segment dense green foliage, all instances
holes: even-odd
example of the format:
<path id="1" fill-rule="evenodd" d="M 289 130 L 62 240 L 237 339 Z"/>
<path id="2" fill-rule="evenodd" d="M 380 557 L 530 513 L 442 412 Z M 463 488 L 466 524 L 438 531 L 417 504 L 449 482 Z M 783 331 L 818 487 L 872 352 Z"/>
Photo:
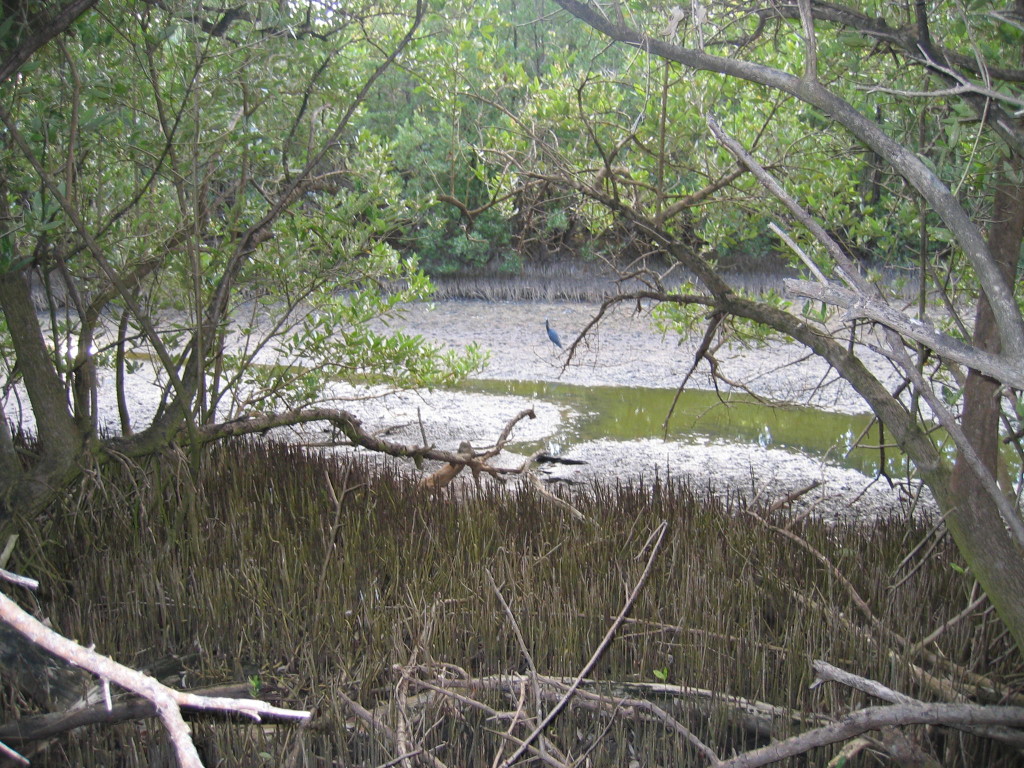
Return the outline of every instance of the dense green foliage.
<path id="1" fill-rule="evenodd" d="M 765 159 L 790 190 L 851 252 L 892 281 L 906 267 L 922 264 L 937 282 L 971 291 L 972 282 L 944 226 L 915 202 L 905 182 L 814 109 L 758 86 L 653 60 L 606 40 L 539 2 L 449 3 L 430 8 L 401 58 L 364 94 L 366 81 L 404 30 L 413 8 L 399 1 L 335 13 L 329 5 L 250 4 L 243 14 L 210 15 L 185 4 L 104 4 L 75 23 L 72 33 L 38 54 L 7 92 L 4 104 L 35 157 L 80 216 L 110 264 L 152 313 L 169 308 L 199 319 L 228 271 L 239 270 L 229 313 L 259 318 L 310 304 L 274 331 L 286 352 L 303 345 L 319 369 L 339 374 L 390 372 L 404 386 L 444 380 L 446 364 L 411 338 L 391 346 L 366 323 L 404 301 L 429 295 L 419 267 L 438 274 L 477 268 L 516 272 L 528 265 L 575 257 L 626 262 L 640 255 L 672 263 L 664 247 L 614 212 L 620 203 L 651 217 L 680 243 L 730 267 L 775 270 L 795 257 L 767 228 L 776 221 L 824 265 L 808 235 L 787 225 L 788 216 L 709 134 L 703 116 L 713 112 L 732 135 Z M 929 77 L 839 26 L 822 26 L 818 36 L 823 79 L 933 165 L 977 216 L 985 217 L 985 184 L 1003 156 L 1000 144 L 973 125 L 962 103 L 912 99 L 877 89 L 924 91 Z M 65 303 L 116 320 L 121 300 L 78 238 L 76 227 L 9 134 L 5 143 L 3 260 L 9 269 L 33 263 Z M 996 46 L 1016 45 L 1017 30 L 996 20 L 952 9 L 935 12 L 946 39 Z M 803 55 L 796 36 L 779 34 L 750 41 L 766 65 L 790 68 Z M 729 48 L 755 21 L 726 9 L 705 24 L 708 48 Z M 226 355 L 209 361 L 217 376 L 204 408 L 211 413 L 249 358 Z M 240 267 L 235 263 L 246 234 L 281 203 L 289 208 Z M 75 321 L 56 307 L 53 346 L 81 360 Z M 301 374 L 273 382 L 280 402 L 306 403 L 312 390 Z M 312 170 L 301 186 L 302 203 L 287 199 L 303 168 Z M 685 23 L 674 31 L 684 41 L 698 33 Z M 124 331 L 129 340 L 145 336 L 137 325 Z M 454 367 L 455 376 L 473 368 L 473 359 Z M 250 384 L 265 386 L 273 377 L 263 372 Z M 891 25 L 910 23 L 897 11 Z M 358 308 L 344 299 L 358 293 Z"/>
<path id="2" fill-rule="evenodd" d="M 666 254 L 573 186 L 590 184 L 665 223 L 667 231 L 696 249 L 706 249 L 729 265 L 755 269 L 773 254 L 800 263 L 767 228 L 769 221 L 787 222 L 788 214 L 747 174 L 707 196 L 704 191 L 731 176 L 736 162 L 708 133 L 703 116 L 714 113 L 728 132 L 769 162 L 788 190 L 873 270 L 914 267 L 923 259 L 940 275 L 961 271 L 944 225 L 919 207 L 905 181 L 819 112 L 796 100 L 752 84 L 648 59 L 536 4 L 512 2 L 458 7 L 451 3 L 428 25 L 434 33 L 417 46 L 414 63 L 393 78 L 404 82 L 382 100 L 380 126 L 398 124 L 396 162 L 412 199 L 434 200 L 402 234 L 430 268 L 445 271 L 488 263 L 507 266 L 572 255 L 622 257 Z M 956 101 L 907 97 L 895 93 L 928 91 L 930 76 L 849 30 L 821 24 L 818 40 L 822 79 L 932 165 L 977 215 L 985 215 L 988 178 L 1005 156 L 1005 147 L 975 125 L 968 107 Z M 992 40 L 985 54 L 1003 57 L 1021 34 L 1010 25 L 977 13 L 948 8 L 935 13 L 936 36 L 953 45 Z M 767 65 L 792 70 L 803 57 L 798 35 L 781 33 L 753 40 L 745 53 Z M 742 34 L 753 31 L 754 17 L 725 8 L 706 22 L 707 47 L 728 53 Z M 896 27 L 911 23 L 910 11 L 897 11 L 887 22 Z M 696 32 L 685 24 L 676 31 L 685 45 Z M 814 253 L 810 237 L 796 230 L 791 235 Z M 654 25 L 646 8 L 637 8 L 637 22 Z"/>
<path id="3" fill-rule="evenodd" d="M 4 134 L 2 199 L 4 269 L 32 266 L 47 289 L 53 347 L 67 376 L 98 345 L 99 361 L 135 367 L 155 354 L 146 333 L 110 279 L 116 273 L 142 310 L 161 322 L 161 341 L 173 350 L 189 340 L 187 333 L 213 318 L 200 337 L 209 376 L 199 413 L 301 406 L 316 399 L 328 377 L 384 378 L 399 386 L 423 386 L 455 379 L 480 364 L 475 352 L 460 360 L 415 338 L 383 333 L 374 320 L 394 312 L 404 302 L 429 297 L 430 287 L 411 252 L 399 253 L 388 243 L 408 213 L 400 178 L 390 172 L 393 139 L 370 131 L 358 116 L 371 76 L 405 32 L 411 18 L 405 7 L 376 5 L 363 19 L 265 3 L 252 5 L 220 35 L 212 34 L 202 9 L 183 4 L 114 3 L 83 16 L 60 42 L 40 52 L 4 93 L 3 105 L 21 135 Z M 306 365 L 267 369 L 250 365 L 271 349 L 291 360 L 301 349 Z M 225 350 L 229 318 L 246 340 Z M 22 141 L 54 186 L 45 186 L 20 145 Z M 88 231 L 105 266 L 82 240 L 81 229 Z M 7 354 L 3 362 L 10 376 L 15 356 Z M 231 290 L 222 308 L 217 292 Z"/>

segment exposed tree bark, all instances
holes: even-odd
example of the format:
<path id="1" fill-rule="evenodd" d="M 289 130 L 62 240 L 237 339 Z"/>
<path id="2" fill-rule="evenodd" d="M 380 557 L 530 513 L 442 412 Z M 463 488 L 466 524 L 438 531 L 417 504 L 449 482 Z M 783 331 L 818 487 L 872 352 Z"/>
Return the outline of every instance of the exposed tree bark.
<path id="1" fill-rule="evenodd" d="M 978 475 L 961 454 L 956 459 L 951 480 L 951 489 L 956 512 L 947 518 L 947 526 L 982 586 L 1021 646 L 1024 633 L 1024 564 L 1024 551 L 1006 530 L 992 525 L 995 503 Z M 969 443 L 992 476 L 998 476 L 1000 393 L 1003 383 L 975 369 L 969 369 L 963 391 L 962 429 Z M 992 220 L 989 232 L 989 246 L 994 260 L 1010 286 L 1014 285 L 1024 234 L 1024 187 L 1012 182 L 1002 170 L 994 187 Z M 976 347 L 998 355 L 1001 343 L 992 308 L 987 296 L 982 294 L 977 303 L 973 341 Z M 1019 158 L 1011 165 L 1012 171 L 1020 172 L 1023 162 Z M 1024 0 L 1017 0 L 1015 4 L 1017 13 L 1024 11 Z"/>
<path id="2" fill-rule="evenodd" d="M 18 368 L 23 378 L 36 419 L 41 453 L 26 472 L 0 477 L 0 510 L 34 506 L 39 498 L 47 498 L 71 476 L 83 446 L 83 439 L 69 411 L 67 397 L 48 350 L 32 303 L 30 287 L 23 270 L 0 274 L 0 305 L 5 317 L 17 357 Z"/>
<path id="3" fill-rule="evenodd" d="M 1024 637 L 1024 567 L 1024 552 L 1003 527 L 992 525 L 991 521 L 998 516 L 993 499 L 962 455 L 958 455 L 951 478 L 951 493 L 956 512 L 948 516 L 946 523 L 962 553 L 1000 615 L 1017 638 Z M 999 457 L 1000 382 L 972 368 L 968 373 L 963 390 L 962 430 L 977 454 L 993 476 L 997 476 Z M 996 186 L 989 240 L 993 256 L 1012 285 L 1024 233 L 1024 189 L 1005 180 Z M 998 355 L 1000 343 L 990 304 L 983 294 L 977 304 L 973 341 L 975 347 Z"/>
<path id="4" fill-rule="evenodd" d="M 150 718 L 158 716 L 156 706 L 151 702 L 139 696 L 116 703 L 108 710 L 104 702 L 87 707 L 27 717 L 0 726 L 0 741 L 17 748 L 29 743 L 51 738 L 86 726 L 99 724 L 112 725 L 120 722 Z M 188 691 L 199 696 L 240 699 L 252 697 L 252 686 L 247 683 L 233 683 Z M 83 676 L 92 682 L 95 678 L 82 671 Z M 193 712 L 188 706 L 182 706 L 183 712 Z"/>

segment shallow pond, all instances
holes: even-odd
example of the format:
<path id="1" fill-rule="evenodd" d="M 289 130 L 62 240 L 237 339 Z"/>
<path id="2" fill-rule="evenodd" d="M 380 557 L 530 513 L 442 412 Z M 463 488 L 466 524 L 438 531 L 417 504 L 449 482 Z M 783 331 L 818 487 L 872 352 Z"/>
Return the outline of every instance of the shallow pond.
<path id="1" fill-rule="evenodd" d="M 549 382 L 482 380 L 465 382 L 461 390 L 486 394 L 514 395 L 553 403 L 573 414 L 545 444 L 526 446 L 528 450 L 549 449 L 556 445 L 564 452 L 576 444 L 601 439 L 624 441 L 647 438 L 665 438 L 685 443 L 709 440 L 753 444 L 798 452 L 817 457 L 872 475 L 876 474 L 883 459 L 891 473 L 899 473 L 903 460 L 902 453 L 891 445 L 880 451 L 877 426 L 872 425 L 870 416 L 829 413 L 805 407 L 785 406 L 760 402 L 749 396 L 696 390 L 683 391 L 676 404 L 666 429 L 665 421 L 676 393 L 672 390 L 634 387 L 584 386 Z"/>

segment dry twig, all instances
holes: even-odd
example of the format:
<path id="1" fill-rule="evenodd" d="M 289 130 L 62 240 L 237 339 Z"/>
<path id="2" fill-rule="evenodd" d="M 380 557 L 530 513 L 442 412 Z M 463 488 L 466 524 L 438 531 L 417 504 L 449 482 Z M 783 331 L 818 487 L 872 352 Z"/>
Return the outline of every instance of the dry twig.
<path id="1" fill-rule="evenodd" d="M 817 687 L 828 681 L 833 681 L 854 688 L 877 698 L 896 704 L 908 704 L 921 705 L 925 703 L 892 689 L 876 681 L 853 674 L 832 665 L 822 660 L 816 660 L 811 663 L 816 677 L 811 687 Z M 1014 730 L 995 726 L 958 726 L 954 724 L 953 727 L 958 727 L 969 732 L 1006 743 L 1018 749 L 1024 749 L 1024 734 Z"/>
<path id="2" fill-rule="evenodd" d="M 755 768 L 808 752 L 812 749 L 851 739 L 866 732 L 893 726 L 918 725 L 943 725 L 960 728 L 970 726 L 998 726 L 1024 727 L 1024 708 L 983 706 L 966 704 L 936 704 L 914 703 L 864 708 L 838 719 L 835 723 L 824 726 L 743 754 L 720 764 L 719 768 Z"/>

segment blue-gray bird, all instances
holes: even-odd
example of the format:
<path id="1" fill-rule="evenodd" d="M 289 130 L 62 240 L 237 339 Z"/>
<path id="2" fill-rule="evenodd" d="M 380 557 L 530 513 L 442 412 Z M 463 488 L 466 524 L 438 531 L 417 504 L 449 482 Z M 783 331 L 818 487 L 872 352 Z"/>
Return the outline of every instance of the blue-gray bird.
<path id="1" fill-rule="evenodd" d="M 561 349 L 562 345 L 560 338 L 558 334 L 554 329 L 550 327 L 549 321 L 546 318 L 545 323 L 548 337 L 552 343 Z"/>

